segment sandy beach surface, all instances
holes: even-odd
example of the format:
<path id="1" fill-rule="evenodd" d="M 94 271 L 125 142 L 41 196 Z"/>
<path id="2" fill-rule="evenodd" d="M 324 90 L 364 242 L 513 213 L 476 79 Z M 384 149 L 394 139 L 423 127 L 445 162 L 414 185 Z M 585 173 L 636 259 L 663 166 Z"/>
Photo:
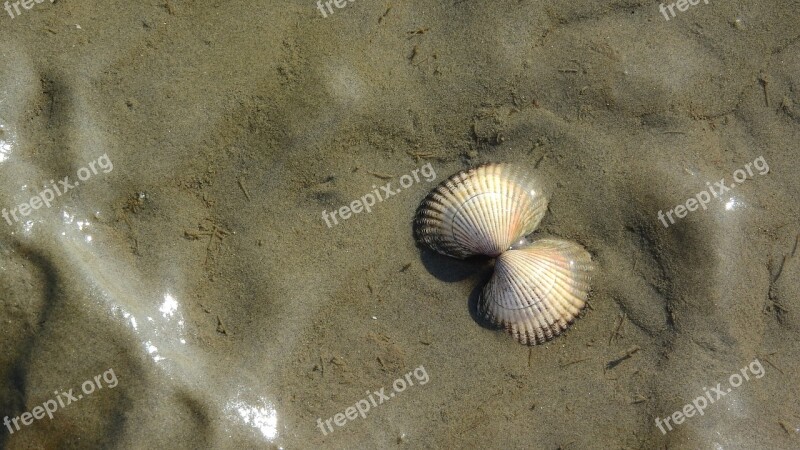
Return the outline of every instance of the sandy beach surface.
<path id="1" fill-rule="evenodd" d="M 92 448 L 217 448 L 790 449 L 800 447 L 800 151 L 800 12 L 797 1 L 599 1 L 467 0 L 284 2 L 171 0 L 135 1 L 8 1 L 0 12 L 0 419 L 0 447 L 9 449 Z M 411 231 L 415 210 L 430 189 L 460 170 L 489 162 L 517 163 L 548 187 L 549 210 L 532 238 L 548 236 L 579 242 L 597 263 L 588 307 L 563 336 L 530 348 L 478 321 L 475 299 L 492 272 L 491 259 L 452 259 L 416 245 Z M 366 212 L 341 211 L 370 194 L 380 198 Z"/>

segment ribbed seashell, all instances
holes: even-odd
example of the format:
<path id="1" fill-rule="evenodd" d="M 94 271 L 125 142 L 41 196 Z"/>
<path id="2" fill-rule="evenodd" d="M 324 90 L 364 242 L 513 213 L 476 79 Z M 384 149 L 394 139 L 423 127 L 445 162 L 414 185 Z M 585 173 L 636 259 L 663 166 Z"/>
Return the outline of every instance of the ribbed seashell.
<path id="1" fill-rule="evenodd" d="M 520 343 L 531 345 L 544 343 L 564 331 L 584 307 L 588 296 L 590 276 L 594 268 L 590 254 L 580 245 L 572 242 L 554 239 L 542 239 L 526 245 L 506 251 L 497 258 L 493 276 L 482 292 L 478 306 L 479 312 L 488 321 L 512 334 Z"/>
<path id="2" fill-rule="evenodd" d="M 508 249 L 513 244 L 536 228 L 547 210 L 547 200 L 539 184 L 517 167 L 506 164 L 488 164 L 455 174 L 430 192 L 418 208 L 414 224 L 416 240 L 443 254 L 461 259 L 479 254 L 495 257 Z"/>

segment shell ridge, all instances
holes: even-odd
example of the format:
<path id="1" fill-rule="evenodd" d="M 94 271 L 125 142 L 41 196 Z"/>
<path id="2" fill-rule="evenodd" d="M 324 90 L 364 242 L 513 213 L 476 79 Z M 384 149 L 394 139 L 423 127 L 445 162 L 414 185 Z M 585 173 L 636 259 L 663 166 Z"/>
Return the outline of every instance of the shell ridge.
<path id="1" fill-rule="evenodd" d="M 542 239 L 517 249 L 507 251 L 499 257 L 495 269 L 495 273 L 483 293 L 482 308 L 487 319 L 507 330 L 521 342 L 531 345 L 545 342 L 565 331 L 585 307 L 589 291 L 590 274 L 594 267 L 589 253 L 579 244 L 555 239 Z"/>
<path id="2" fill-rule="evenodd" d="M 530 284 L 530 280 L 523 276 L 526 274 L 511 269 L 519 266 L 511 261 L 508 264 L 496 269 L 496 284 L 505 283 L 513 293 L 512 299 L 524 300 L 525 303 L 519 302 L 517 307 L 511 307 L 510 299 L 504 298 L 502 302 L 497 302 L 495 296 L 494 298 L 497 305 L 505 310 L 507 314 L 514 316 L 512 323 L 531 323 L 535 325 L 534 329 L 539 337 L 543 329 L 548 328 L 548 323 L 552 317 L 548 317 L 543 307 L 543 300 L 534 292 L 530 292 L 527 288 Z M 508 291 L 500 288 L 495 291 L 499 291 L 502 296 L 508 295 Z M 516 282 L 519 280 L 524 282 Z"/>
<path id="3" fill-rule="evenodd" d="M 521 343 L 532 345 L 544 343 L 565 331 L 586 306 L 595 265 L 589 252 L 578 243 L 554 238 L 544 238 L 515 245 L 538 227 L 547 211 L 548 199 L 538 180 L 517 166 L 505 164 L 485 164 L 456 173 L 431 190 L 419 205 L 414 218 L 414 236 L 417 241 L 440 253 L 461 259 L 478 254 L 497 257 L 493 275 L 481 291 L 478 304 L 479 316 L 505 330 Z"/>

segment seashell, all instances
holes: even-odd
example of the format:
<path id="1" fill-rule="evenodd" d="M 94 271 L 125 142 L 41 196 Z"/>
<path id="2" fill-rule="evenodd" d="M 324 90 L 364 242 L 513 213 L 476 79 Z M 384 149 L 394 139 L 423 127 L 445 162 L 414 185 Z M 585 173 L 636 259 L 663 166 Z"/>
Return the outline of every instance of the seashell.
<path id="1" fill-rule="evenodd" d="M 506 251 L 497 258 L 492 278 L 482 291 L 478 307 L 479 313 L 492 324 L 503 328 L 523 344 L 532 345 L 544 343 L 566 330 L 585 305 L 588 296 L 590 276 L 594 268 L 590 255 L 580 244 L 556 239 L 543 239 Z"/>
<path id="2" fill-rule="evenodd" d="M 445 255 L 460 258 L 481 254 L 497 258 L 492 278 L 482 291 L 478 306 L 479 314 L 490 323 L 503 328 L 523 344 L 532 345 L 544 343 L 565 331 L 584 307 L 589 293 L 589 283 L 594 267 L 590 254 L 579 244 L 556 239 L 543 239 L 531 242 L 526 238 L 538 225 L 547 210 L 547 199 L 538 183 L 515 166 L 504 164 L 487 164 L 454 175 L 432 190 L 419 206 L 414 221 L 415 240 Z"/>
<path id="3" fill-rule="evenodd" d="M 479 254 L 495 257 L 507 250 L 513 244 L 536 228 L 547 210 L 547 200 L 539 184 L 517 167 L 507 164 L 487 164 L 455 174 L 432 190 L 419 206 L 414 223 L 415 240 L 443 254 L 461 259 Z"/>

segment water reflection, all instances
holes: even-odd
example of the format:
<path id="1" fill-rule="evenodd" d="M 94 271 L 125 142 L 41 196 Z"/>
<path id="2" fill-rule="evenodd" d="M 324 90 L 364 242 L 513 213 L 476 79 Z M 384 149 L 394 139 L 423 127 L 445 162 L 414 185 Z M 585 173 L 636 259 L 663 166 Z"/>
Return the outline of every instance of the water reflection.
<path id="1" fill-rule="evenodd" d="M 184 336 L 185 328 L 185 320 L 179 311 L 180 303 L 176 297 L 167 291 L 163 296 L 163 302 L 157 307 L 160 314 L 149 315 L 141 314 L 145 319 L 141 327 L 135 313 L 128 311 L 117 305 L 111 306 L 112 313 L 121 315 L 124 320 L 123 323 L 129 323 L 131 328 L 138 336 L 147 354 L 157 363 L 169 359 L 174 359 L 175 351 L 182 351 L 175 344 L 186 345 L 186 340 Z"/>
<path id="2" fill-rule="evenodd" d="M 13 144 L 15 140 L 11 134 L 7 130 L 5 126 L 0 125 L 0 164 L 6 161 L 10 158 L 13 148 Z"/>
<path id="3" fill-rule="evenodd" d="M 277 412 L 273 405 L 263 398 L 259 398 L 256 404 L 249 404 L 237 398 L 229 401 L 226 407 L 227 414 L 235 421 L 240 421 L 245 425 L 253 428 L 259 432 L 266 440 L 271 441 L 277 437 L 277 425 L 278 423 Z"/>

